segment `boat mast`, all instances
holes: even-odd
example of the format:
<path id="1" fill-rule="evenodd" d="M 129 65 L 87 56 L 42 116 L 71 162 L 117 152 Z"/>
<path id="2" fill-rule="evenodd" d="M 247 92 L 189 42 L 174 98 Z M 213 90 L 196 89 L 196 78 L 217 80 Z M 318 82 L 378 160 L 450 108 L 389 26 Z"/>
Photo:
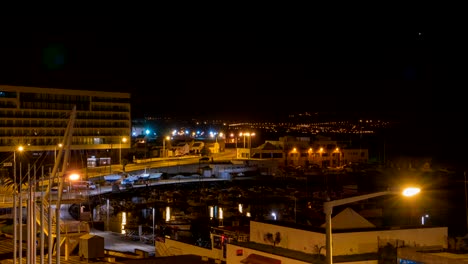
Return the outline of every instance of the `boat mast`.
<path id="1" fill-rule="evenodd" d="M 62 169 L 58 175 L 59 183 L 57 196 L 55 216 L 56 222 L 56 263 L 60 263 L 60 240 L 60 212 L 62 195 L 65 178 L 64 175 L 68 166 L 68 163 L 70 155 L 70 146 L 72 141 L 73 129 L 76 116 L 76 104 L 72 110 L 68 124 L 65 132 L 64 139 L 64 147 L 65 151 L 60 151 L 53 169 L 52 174 L 53 178 L 57 173 L 57 169 L 60 162 L 64 152 L 65 154 L 64 160 L 62 164 Z M 48 190 L 50 193 L 50 186 Z"/>
<path id="2" fill-rule="evenodd" d="M 65 132 L 64 141 L 65 142 L 64 147 L 65 151 L 64 152 L 65 154 L 64 161 L 62 164 L 62 169 L 59 173 L 59 181 L 57 201 L 56 205 L 58 211 L 60 208 L 61 202 L 64 183 L 65 179 L 64 175 L 67 169 L 70 155 L 70 146 L 72 141 L 73 131 L 74 124 L 76 116 L 76 106 L 74 106 L 72 110 L 67 128 Z M 59 162 L 53 165 L 55 170 L 58 166 L 62 157 L 63 151 L 61 151 L 57 160 Z M 54 169 L 53 172 L 54 174 Z M 58 217 L 57 220 L 59 219 Z"/>

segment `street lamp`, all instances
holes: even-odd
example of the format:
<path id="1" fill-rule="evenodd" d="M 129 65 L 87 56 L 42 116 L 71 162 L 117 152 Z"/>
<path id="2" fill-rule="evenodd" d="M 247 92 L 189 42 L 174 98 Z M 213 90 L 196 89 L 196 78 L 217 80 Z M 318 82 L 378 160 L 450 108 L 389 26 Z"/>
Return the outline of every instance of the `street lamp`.
<path id="1" fill-rule="evenodd" d="M 255 137 L 255 133 L 249 133 L 247 134 L 248 138 L 248 145 L 249 151 L 248 155 L 249 154 L 248 158 L 250 159 L 251 157 L 251 140 L 254 135 Z"/>
<path id="2" fill-rule="evenodd" d="M 163 155 L 161 156 L 165 157 L 166 156 L 165 153 L 166 155 L 165 150 L 165 142 L 166 140 L 170 140 L 170 137 L 169 136 L 165 136 L 167 137 L 163 138 Z"/>
<path id="3" fill-rule="evenodd" d="M 249 133 L 241 133 L 238 135 L 243 136 L 243 147 L 245 150 L 245 140 L 246 136 L 249 136 L 251 134 Z"/>
<path id="4" fill-rule="evenodd" d="M 239 136 L 243 136 L 243 147 L 245 150 L 246 146 L 246 137 L 248 138 L 248 142 L 247 144 L 249 151 L 248 155 L 250 156 L 247 158 L 250 158 L 251 152 L 250 154 L 251 146 L 251 137 L 255 136 L 255 133 L 252 133 L 248 132 L 246 133 L 240 133 Z"/>
<path id="5" fill-rule="evenodd" d="M 14 257 L 14 263 L 16 263 L 17 253 L 17 251 L 22 251 L 22 249 L 21 248 L 17 249 L 18 232 L 17 205 L 16 200 L 17 202 L 17 193 L 18 187 L 17 189 L 16 164 L 16 153 L 17 151 L 21 152 L 25 149 L 24 148 L 23 146 L 19 146 L 14 150 L 13 155 L 14 153 L 13 160 L 13 167 L 14 165 L 13 172 L 14 183 L 13 186 L 13 225 L 14 247 L 13 251 Z M 19 206 L 21 211 L 22 206 L 20 202 Z M 21 184 L 21 179 L 20 182 Z M 20 189 L 21 191 L 21 186 Z M 20 195 L 21 197 L 21 192 Z"/>
<path id="6" fill-rule="evenodd" d="M 55 146 L 54 147 L 54 163 L 56 163 L 57 155 L 57 146 L 59 149 L 63 147 L 63 145 L 64 144 L 60 143 Z"/>
<path id="7" fill-rule="evenodd" d="M 254 138 L 255 134 L 256 133 L 250 133 L 249 138 L 249 144 L 248 145 L 250 150 L 251 148 L 251 141 L 253 136 Z"/>
<path id="8" fill-rule="evenodd" d="M 120 143 L 119 150 L 119 164 L 122 165 L 122 160 L 121 156 L 122 148 L 122 143 L 126 143 L 127 142 L 127 138 L 125 137 L 123 137 L 119 143 Z"/>
<path id="9" fill-rule="evenodd" d="M 373 193 L 357 196 L 341 199 L 325 202 L 323 206 L 326 217 L 326 264 L 333 264 L 332 253 L 332 222 L 331 220 L 332 210 L 334 206 L 338 206 L 355 202 L 368 199 L 373 198 L 380 196 L 389 195 L 401 194 L 408 197 L 418 194 L 420 192 L 420 188 L 413 187 L 409 188 L 405 188 L 401 193 L 397 191 L 385 191 Z"/>

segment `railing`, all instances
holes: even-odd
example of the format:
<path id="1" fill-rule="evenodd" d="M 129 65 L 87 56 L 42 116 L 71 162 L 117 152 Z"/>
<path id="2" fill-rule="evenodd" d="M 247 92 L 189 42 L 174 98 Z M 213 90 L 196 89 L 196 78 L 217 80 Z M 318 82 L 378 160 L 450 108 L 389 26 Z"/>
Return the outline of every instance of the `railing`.
<path id="1" fill-rule="evenodd" d="M 0 203 L 7 204 L 12 204 L 13 202 L 13 194 L 0 194 Z M 29 198 L 29 197 L 28 193 L 22 193 L 17 196 L 17 199 L 19 199 L 21 198 L 24 202 L 28 200 Z M 39 196 L 35 195 L 37 196 L 35 197 L 40 197 L 40 194 Z"/>
<path id="2" fill-rule="evenodd" d="M 11 194 L 0 194 L 0 206 L 2 207 L 6 207 L 13 204 L 13 195 Z M 84 199 L 84 195 L 81 193 L 76 193 L 70 192 L 68 193 L 63 193 L 62 196 L 62 200 L 69 200 Z M 29 195 L 27 193 L 23 193 L 21 194 L 21 198 L 24 202 L 29 199 Z M 50 193 L 50 198 L 52 201 L 56 201 L 58 195 L 55 193 Z M 39 192 L 35 192 L 35 199 L 42 198 L 43 193 Z M 18 199 L 19 199 L 19 194 L 17 198 Z"/>
<path id="3" fill-rule="evenodd" d="M 40 213 L 36 214 L 36 221 L 41 227 L 45 235 L 49 236 L 49 203 L 45 200 L 47 199 L 42 199 L 42 206 L 43 214 Z M 52 217 L 52 227 L 56 227 L 56 221 L 55 217 Z M 36 204 L 36 210 L 37 212 L 41 212 L 40 204 Z M 50 229 L 52 234 L 55 234 L 54 229 Z"/>
<path id="4" fill-rule="evenodd" d="M 157 241 L 155 247 L 158 254 L 158 256 L 164 257 L 168 256 L 172 256 L 176 255 L 172 252 L 175 251 L 171 248 L 168 248 L 164 242 L 159 241 L 155 240 Z M 182 250 L 178 249 L 180 252 L 178 253 L 182 254 Z"/>
<path id="5" fill-rule="evenodd" d="M 90 232 L 90 228 L 88 223 L 83 221 L 64 221 L 59 219 L 60 233 L 66 234 L 71 233 L 75 233 Z M 50 209 L 48 201 L 45 199 L 42 200 L 43 211 L 43 215 L 39 214 L 36 214 L 36 220 L 43 230 L 46 235 L 48 235 L 49 225 L 49 209 Z M 52 217 L 51 233 L 56 234 L 57 221 L 55 213 Z M 36 210 L 39 211 L 40 209 L 40 205 L 36 203 Z"/>

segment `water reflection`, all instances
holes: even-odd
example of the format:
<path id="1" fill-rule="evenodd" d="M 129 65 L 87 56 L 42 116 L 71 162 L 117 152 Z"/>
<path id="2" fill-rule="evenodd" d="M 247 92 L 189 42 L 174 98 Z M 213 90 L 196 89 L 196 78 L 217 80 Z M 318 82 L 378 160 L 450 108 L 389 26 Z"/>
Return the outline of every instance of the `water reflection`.
<path id="1" fill-rule="evenodd" d="M 148 192 L 134 192 L 127 194 L 122 193 L 112 196 L 112 201 L 96 207 L 94 220 L 103 222 L 106 230 L 127 234 L 153 234 L 157 236 L 165 236 L 191 243 L 200 239 L 210 240 L 210 227 L 227 226 L 245 226 L 249 224 L 251 218 L 257 220 L 285 220 L 296 221 L 296 206 L 297 198 L 292 198 L 291 194 L 296 190 L 263 187 L 256 187 L 246 182 L 241 183 L 249 186 L 236 186 L 207 188 L 190 185 L 181 185 L 166 187 L 170 190 L 159 188 L 148 189 Z"/>
<path id="2" fill-rule="evenodd" d="M 98 221 L 103 221 L 107 224 L 103 227 L 107 230 L 124 234 L 126 229 L 134 228 L 140 225 L 146 226 L 147 225 L 151 227 L 151 222 L 153 222 L 153 218 L 152 211 L 155 210 L 159 211 L 160 218 L 155 220 L 156 224 L 164 225 L 175 225 L 182 222 L 204 217 L 199 211 L 193 211 L 188 213 L 180 208 L 169 206 L 162 208 L 147 208 L 129 211 L 121 211 L 116 213 L 102 214 L 94 219 Z M 243 205 L 239 203 L 234 208 L 222 207 L 216 205 L 214 206 L 207 206 L 209 213 L 209 221 L 223 220 L 225 217 L 229 218 L 237 216 L 244 216 L 249 217 L 250 212 L 242 212 Z M 109 214 L 110 219 L 106 219 Z"/>
<path id="3" fill-rule="evenodd" d="M 125 231 L 125 227 L 127 223 L 126 218 L 127 213 L 126 212 L 122 212 L 121 230 L 122 235 L 123 234 L 127 233 Z"/>
<path id="4" fill-rule="evenodd" d="M 196 243 L 196 241 L 209 241 L 210 232 L 210 228 L 225 225 L 239 225 L 244 224 L 248 221 L 242 222 L 242 218 L 249 218 L 250 211 L 243 211 L 244 207 L 242 203 L 237 203 L 230 207 L 214 205 L 206 205 L 204 209 L 188 209 L 192 207 L 162 206 L 151 208 L 134 209 L 129 211 L 121 211 L 113 213 L 97 209 L 101 212 L 97 218 L 104 222 L 104 226 L 105 230 L 120 233 L 133 238 L 138 241 L 141 236 L 163 236 L 191 243 Z"/>

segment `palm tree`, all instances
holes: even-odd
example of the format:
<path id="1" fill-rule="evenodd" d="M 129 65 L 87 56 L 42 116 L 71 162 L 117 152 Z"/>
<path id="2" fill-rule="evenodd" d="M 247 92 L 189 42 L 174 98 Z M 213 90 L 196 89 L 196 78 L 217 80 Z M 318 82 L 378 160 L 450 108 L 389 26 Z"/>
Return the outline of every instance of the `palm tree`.
<path id="1" fill-rule="evenodd" d="M 276 232 L 274 236 L 272 233 L 269 233 L 265 234 L 264 239 L 264 240 L 269 242 L 271 243 L 275 246 L 281 242 L 281 236 L 279 232 Z"/>
<path id="2" fill-rule="evenodd" d="M 203 146 L 203 147 L 200 151 L 200 153 L 202 157 L 208 156 L 212 153 L 211 152 L 209 148 L 205 146 Z"/>

